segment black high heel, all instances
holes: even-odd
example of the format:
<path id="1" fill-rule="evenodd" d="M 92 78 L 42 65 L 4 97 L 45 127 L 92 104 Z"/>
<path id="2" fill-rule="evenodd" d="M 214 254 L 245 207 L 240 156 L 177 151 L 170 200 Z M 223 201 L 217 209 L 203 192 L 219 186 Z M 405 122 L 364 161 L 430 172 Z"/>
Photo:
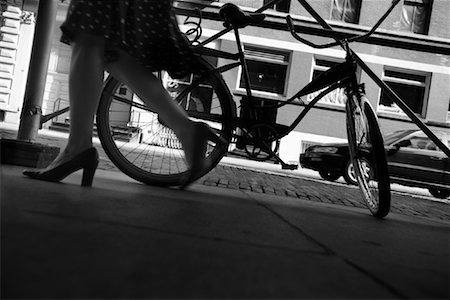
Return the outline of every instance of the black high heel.
<path id="1" fill-rule="evenodd" d="M 46 169 L 24 170 L 23 174 L 31 178 L 39 180 L 54 182 L 58 182 L 62 180 L 72 173 L 77 171 L 83 168 L 83 174 L 82 179 L 81 186 L 92 186 L 93 179 L 99 160 L 98 152 L 93 146 L 77 155 L 70 160 L 55 167 L 50 169 Z"/>
<path id="2" fill-rule="evenodd" d="M 181 181 L 180 186 L 181 189 L 184 189 L 196 179 L 200 176 L 201 173 L 204 168 L 205 156 L 207 148 L 208 141 L 211 141 L 217 144 L 217 148 L 222 146 L 228 142 L 222 137 L 217 135 L 206 123 L 200 122 L 196 122 L 194 126 L 195 126 L 195 132 L 193 138 L 194 141 L 197 141 L 194 146 L 194 149 L 191 150 L 195 155 L 191 162 L 188 170 L 185 175 Z"/>

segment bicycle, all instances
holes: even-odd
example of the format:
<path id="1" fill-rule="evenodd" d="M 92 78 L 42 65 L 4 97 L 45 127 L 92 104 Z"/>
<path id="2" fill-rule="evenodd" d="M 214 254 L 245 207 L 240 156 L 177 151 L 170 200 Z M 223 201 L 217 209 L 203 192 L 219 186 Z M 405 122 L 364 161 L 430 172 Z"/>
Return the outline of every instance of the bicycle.
<path id="1" fill-rule="evenodd" d="M 257 119 L 258 110 L 269 109 L 252 104 L 253 97 L 247 64 L 238 29 L 251 25 L 257 25 L 265 19 L 262 11 L 281 0 L 274 0 L 253 13 L 246 13 L 233 4 L 228 3 L 222 6 L 220 14 L 227 28 L 204 41 L 196 43 L 192 48 L 202 56 L 198 70 L 182 79 L 172 79 L 164 72 L 159 73 L 167 90 L 173 97 L 187 112 L 191 118 L 208 123 L 229 144 L 244 140 L 244 144 L 251 146 L 250 154 L 257 158 L 261 153 L 265 154 L 264 159 L 273 158 L 285 168 L 295 167 L 284 162 L 276 153 L 278 140 L 293 130 L 316 103 L 333 89 L 344 88 L 347 99 L 345 107 L 349 148 L 359 187 L 362 192 L 363 198 L 372 214 L 378 218 L 384 218 L 390 211 L 390 185 L 386 155 L 383 145 L 383 140 L 376 115 L 370 103 L 364 94 L 364 85 L 358 82 L 357 73 L 357 62 L 349 45 L 351 42 L 362 41 L 373 33 L 389 14 L 400 0 L 394 0 L 390 8 L 367 34 L 342 40 L 334 36 L 335 42 L 322 45 L 317 45 L 302 38 L 295 32 L 292 18 L 288 15 L 287 22 L 290 31 L 296 39 L 313 47 L 322 48 L 341 46 L 346 52 L 345 61 L 332 67 L 327 71 L 313 80 L 296 94 L 282 103 L 271 105 L 270 110 L 296 102 L 300 97 L 316 92 L 320 93 L 307 104 L 290 126 L 261 121 Z M 111 160 L 122 172 L 143 183 L 162 186 L 175 186 L 180 184 L 187 170 L 180 143 L 172 131 L 124 85 L 111 76 L 106 79 L 97 114 L 97 129 L 103 148 Z M 223 72 L 241 66 L 245 85 L 246 95 L 242 100 L 243 105 L 250 105 L 250 119 L 237 118 L 237 108 L 230 91 L 221 75 Z M 218 145 L 209 141 L 204 170 L 196 179 L 204 175 L 216 166 L 228 150 L 228 145 Z M 206 48 L 207 44 L 232 30 L 234 34 L 238 53 L 233 53 Z M 298 0 L 323 27 L 333 32 L 332 28 L 303 0 Z M 207 61 L 207 57 L 219 57 L 236 61 L 219 67 L 214 67 Z M 368 169 L 367 159 L 373 167 Z"/>

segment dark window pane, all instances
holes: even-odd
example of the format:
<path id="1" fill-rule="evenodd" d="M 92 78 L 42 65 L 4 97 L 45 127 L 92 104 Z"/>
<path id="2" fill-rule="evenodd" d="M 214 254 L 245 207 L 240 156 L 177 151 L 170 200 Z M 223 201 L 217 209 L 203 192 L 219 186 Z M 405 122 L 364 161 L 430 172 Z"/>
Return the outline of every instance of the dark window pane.
<path id="1" fill-rule="evenodd" d="M 280 94 L 284 94 L 285 86 L 285 82 L 287 71 L 287 65 L 251 60 L 247 61 L 248 66 L 251 88 L 255 90 L 274 93 Z M 244 79 L 242 75 L 241 78 L 240 87 L 243 88 L 245 87 Z"/>
<path id="2" fill-rule="evenodd" d="M 290 0 L 285 0 L 276 5 L 276 10 L 282 12 L 284 12 L 288 13 L 290 8 Z"/>
<path id="3" fill-rule="evenodd" d="M 413 81 L 422 82 L 422 83 L 426 82 L 426 76 L 422 75 L 412 74 L 399 72 L 395 71 L 387 70 L 385 72 L 385 76 L 388 77 L 400 78 L 409 80 Z"/>
<path id="4" fill-rule="evenodd" d="M 317 69 L 315 68 L 313 72 L 313 80 L 315 79 L 323 73 L 324 73 L 330 68 L 335 66 L 340 63 L 339 62 L 331 61 L 330 60 L 316 59 L 315 61 L 315 65 L 318 67 L 327 68 L 325 69 Z"/>
<path id="5" fill-rule="evenodd" d="M 315 65 L 317 66 L 329 68 L 334 66 L 340 63 L 338 62 L 328 60 L 320 59 L 316 59 L 315 61 Z"/>
<path id="6" fill-rule="evenodd" d="M 322 74 L 326 72 L 327 71 L 319 70 L 314 70 L 313 73 L 313 78 L 312 78 L 313 80 L 320 76 Z"/>
<path id="7" fill-rule="evenodd" d="M 272 8 L 278 11 L 288 13 L 290 8 L 290 0 L 284 0 L 279 3 L 274 5 L 272 5 Z M 265 5 L 272 1 L 273 0 L 264 0 L 264 5 Z"/>
<path id="8" fill-rule="evenodd" d="M 401 19 L 400 21 L 402 30 L 416 33 L 421 34 L 427 34 L 429 26 L 431 11 L 432 0 L 417 0 L 413 1 L 409 0 L 405 0 L 403 4 Z"/>
<path id="9" fill-rule="evenodd" d="M 122 86 L 122 87 L 119 88 L 118 94 L 121 95 L 126 95 L 127 93 L 127 88 Z"/>
<path id="10" fill-rule="evenodd" d="M 353 23 L 357 24 L 359 22 L 359 18 L 361 5 L 361 0 L 332 0 L 332 4 L 331 19 L 336 20 L 343 21 L 349 23 Z"/>
<path id="11" fill-rule="evenodd" d="M 385 83 L 393 89 L 407 105 L 412 111 L 422 116 L 423 102 L 425 94 L 425 88 L 423 87 L 413 86 L 405 84 L 389 82 L 385 81 Z M 389 96 L 382 91 L 380 102 L 380 104 L 384 105 L 389 107 L 393 105 L 393 102 Z"/>

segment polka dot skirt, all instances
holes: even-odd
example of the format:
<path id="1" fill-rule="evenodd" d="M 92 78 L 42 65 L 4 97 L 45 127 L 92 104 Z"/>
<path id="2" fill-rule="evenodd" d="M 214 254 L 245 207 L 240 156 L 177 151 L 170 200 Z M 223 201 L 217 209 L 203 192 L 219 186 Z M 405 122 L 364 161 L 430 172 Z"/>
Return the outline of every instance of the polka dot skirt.
<path id="1" fill-rule="evenodd" d="M 180 32 L 175 15 L 172 10 L 172 0 L 72 0 L 65 21 L 61 26 L 62 34 L 61 41 L 68 44 L 72 42 L 76 33 L 80 30 L 105 38 L 106 42 L 105 58 L 108 62 L 117 59 L 117 53 L 113 51 L 119 47 L 134 57 L 144 66 L 152 71 L 167 70 L 172 77 L 181 78 L 195 68 L 197 58 L 192 52 L 186 39 Z"/>

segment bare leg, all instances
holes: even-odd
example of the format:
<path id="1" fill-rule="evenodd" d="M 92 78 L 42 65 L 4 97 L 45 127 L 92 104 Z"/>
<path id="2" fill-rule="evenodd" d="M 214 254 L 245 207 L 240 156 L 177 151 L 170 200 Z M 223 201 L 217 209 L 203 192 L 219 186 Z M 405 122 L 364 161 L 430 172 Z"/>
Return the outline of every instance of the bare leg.
<path id="1" fill-rule="evenodd" d="M 65 148 L 49 167 L 51 168 L 68 160 L 79 153 L 91 147 L 92 147 L 93 123 L 95 114 L 97 109 L 102 88 L 104 72 L 104 62 L 103 58 L 104 48 L 104 39 L 81 32 L 79 32 L 72 44 L 72 54 L 69 79 L 70 124 L 70 129 L 68 142 Z"/>
<path id="2" fill-rule="evenodd" d="M 145 104 L 158 114 L 167 126 L 172 129 L 180 140 L 183 146 L 188 164 L 192 166 L 197 161 L 200 159 L 198 152 L 199 148 L 197 144 L 203 142 L 196 140 L 195 124 L 188 117 L 186 113 L 170 96 L 164 88 L 160 80 L 153 75 L 152 72 L 141 65 L 133 58 L 124 52 L 119 50 L 120 56 L 119 60 L 106 65 L 106 69 L 117 78 L 133 90 Z"/>
<path id="3" fill-rule="evenodd" d="M 117 78 L 133 90 L 145 103 L 149 107 L 154 111 L 158 113 L 161 118 L 167 125 L 169 127 L 177 133 L 189 128 L 192 122 L 188 118 L 186 112 L 180 107 L 173 100 L 164 88 L 160 80 L 151 72 L 140 64 L 133 58 L 125 52 L 118 50 L 120 54 L 119 60 L 109 64 L 107 64 L 106 69 Z"/>

